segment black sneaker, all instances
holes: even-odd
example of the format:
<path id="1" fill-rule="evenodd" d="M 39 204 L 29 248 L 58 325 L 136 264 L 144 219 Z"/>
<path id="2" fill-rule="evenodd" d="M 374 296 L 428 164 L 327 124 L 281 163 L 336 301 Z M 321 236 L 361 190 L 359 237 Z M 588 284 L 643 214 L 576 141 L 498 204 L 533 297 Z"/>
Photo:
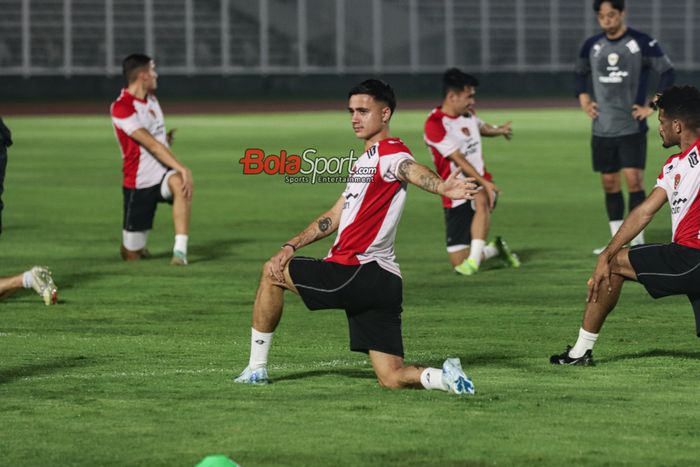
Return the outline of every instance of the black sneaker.
<path id="1" fill-rule="evenodd" d="M 573 358 L 569 356 L 569 352 L 572 347 L 568 345 L 566 351 L 561 354 L 555 355 L 550 356 L 550 363 L 556 365 L 572 365 L 591 366 L 595 366 L 592 356 L 592 350 L 590 349 L 585 352 L 584 355 L 578 358 Z"/>

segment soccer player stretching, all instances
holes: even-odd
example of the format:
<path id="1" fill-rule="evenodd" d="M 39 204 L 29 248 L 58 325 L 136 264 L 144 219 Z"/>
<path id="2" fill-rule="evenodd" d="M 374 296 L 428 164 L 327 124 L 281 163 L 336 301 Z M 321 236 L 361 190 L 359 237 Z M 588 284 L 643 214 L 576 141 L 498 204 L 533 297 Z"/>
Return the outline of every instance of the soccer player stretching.
<path id="1" fill-rule="evenodd" d="M 154 93 L 157 87 L 157 75 L 153 60 L 146 55 L 132 54 L 123 61 L 123 73 L 128 85 L 111 107 L 112 121 L 123 157 L 123 190 L 124 202 L 123 235 L 121 253 L 123 260 L 136 260 L 149 256 L 146 248 L 147 234 L 151 230 L 158 202 L 172 203 L 175 240 L 171 265 L 187 265 L 187 249 L 193 186 L 192 172 L 176 159 L 170 148 L 173 136 L 172 130 L 166 134 L 163 112 Z"/>
<path id="2" fill-rule="evenodd" d="M 352 168 L 345 190 L 332 207 L 301 232 L 283 243 L 280 251 L 264 264 L 253 309 L 251 352 L 248 367 L 234 380 L 239 383 L 264 384 L 268 382 L 267 359 L 272 337 L 282 315 L 284 290 L 289 290 L 300 295 L 308 309 L 344 309 L 348 318 L 351 350 L 368 353 L 380 385 L 390 388 L 420 387 L 448 391 L 459 394 L 474 393 L 473 384 L 462 370 L 459 358 L 447 359 L 441 369 L 405 366 L 401 327 L 402 299 L 402 279 L 394 254 L 394 238 L 406 198 L 408 182 L 427 191 L 454 199 L 472 199 L 477 192 L 471 179 L 457 178 L 457 171 L 445 181 L 423 165 L 416 163 L 410 151 L 400 139 L 389 137 L 389 122 L 395 109 L 396 101 L 392 88 L 379 80 L 367 80 L 350 90 L 348 108 L 353 131 L 365 144 L 365 151 Z M 337 231 L 336 239 L 327 257 L 321 260 L 293 255 L 298 250 Z"/>
<path id="3" fill-rule="evenodd" d="M 654 189 L 643 203 L 631 212 L 609 244 L 600 255 L 595 269 L 588 283 L 587 303 L 578 339 L 574 347 L 559 355 L 553 355 L 549 361 L 554 364 L 593 365 L 592 348 L 607 316 L 615 307 L 625 280 L 633 280 L 641 283 L 653 298 L 675 295 L 687 295 L 695 312 L 696 332 L 700 338 L 700 91 L 690 86 L 678 87 L 674 86 L 665 91 L 657 100 L 659 133 L 665 148 L 680 146 L 681 152 L 668 158 L 659 175 Z M 670 205 L 673 231 L 671 244 L 644 244 L 625 248 L 624 246 L 643 230 L 657 212 L 667 201 Z"/>

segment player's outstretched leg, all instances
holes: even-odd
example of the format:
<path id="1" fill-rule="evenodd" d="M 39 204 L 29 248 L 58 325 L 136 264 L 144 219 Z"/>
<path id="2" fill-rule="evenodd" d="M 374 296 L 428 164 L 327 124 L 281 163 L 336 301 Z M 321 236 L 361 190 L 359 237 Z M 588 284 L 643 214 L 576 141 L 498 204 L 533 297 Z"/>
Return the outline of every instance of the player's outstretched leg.
<path id="1" fill-rule="evenodd" d="M 280 284 L 271 274 L 271 264 L 269 261 L 264 264 L 253 308 L 253 314 L 251 334 L 251 346 L 249 364 L 233 381 L 237 383 L 252 384 L 265 384 L 269 383 L 267 368 L 267 360 L 273 334 L 281 318 L 283 310 L 283 295 L 286 288 L 298 294 L 289 275 L 288 264 L 285 270 L 285 284 Z"/>
<path id="2" fill-rule="evenodd" d="M 513 253 L 503 238 L 499 236 L 497 236 L 493 243 L 498 252 L 498 254 L 501 259 L 506 265 L 511 267 L 516 268 L 520 267 L 521 263 L 517 254 Z"/>
<path id="3" fill-rule="evenodd" d="M 47 306 L 57 303 L 57 289 L 55 285 L 50 271 L 47 267 L 41 266 L 34 266 L 29 270 L 15 276 L 0 278 L 0 299 L 7 297 L 16 291 L 23 288 L 28 289 L 34 289 Z"/>

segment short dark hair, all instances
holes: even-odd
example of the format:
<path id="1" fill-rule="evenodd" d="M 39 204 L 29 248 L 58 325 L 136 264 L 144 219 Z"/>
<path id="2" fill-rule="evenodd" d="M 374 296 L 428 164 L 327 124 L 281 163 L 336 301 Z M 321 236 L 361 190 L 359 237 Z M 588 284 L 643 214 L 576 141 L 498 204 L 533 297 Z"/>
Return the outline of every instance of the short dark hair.
<path id="1" fill-rule="evenodd" d="M 396 99 L 394 91 L 390 85 L 378 79 L 368 79 L 351 88 L 348 94 L 348 98 L 354 95 L 361 94 L 366 94 L 372 96 L 377 101 L 385 103 L 390 108 L 392 116 L 396 107 Z"/>
<path id="2" fill-rule="evenodd" d="M 465 86 L 470 86 L 475 87 L 479 85 L 478 79 L 471 75 L 463 72 L 457 68 L 450 68 L 443 74 L 442 85 L 443 97 L 447 96 L 449 91 L 462 92 Z"/>
<path id="3" fill-rule="evenodd" d="M 700 128 L 700 91 L 693 86 L 672 86 L 663 91 L 655 102 L 655 108 L 663 110 L 667 118 L 680 120 L 687 125 L 696 129 Z"/>
<path id="4" fill-rule="evenodd" d="M 124 59 L 122 63 L 122 69 L 123 75 L 128 84 L 129 83 L 133 82 L 136 78 L 137 73 L 144 67 L 149 65 L 152 60 L 150 57 L 144 54 L 131 54 Z"/>
<path id="5" fill-rule="evenodd" d="M 625 0 L 593 0 L 593 7 L 594 11 L 599 12 L 601 7 L 602 3 L 606 2 L 610 3 L 612 8 L 617 10 L 621 12 L 625 10 Z"/>

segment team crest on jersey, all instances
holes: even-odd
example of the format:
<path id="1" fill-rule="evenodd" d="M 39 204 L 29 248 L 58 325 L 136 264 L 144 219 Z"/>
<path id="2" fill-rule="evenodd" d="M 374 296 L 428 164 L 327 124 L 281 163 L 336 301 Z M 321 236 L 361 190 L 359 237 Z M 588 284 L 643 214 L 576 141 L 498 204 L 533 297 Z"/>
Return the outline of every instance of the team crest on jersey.
<path id="1" fill-rule="evenodd" d="M 610 53 L 607 58 L 608 62 L 610 66 L 616 66 L 619 61 L 619 55 L 616 53 Z"/>
<path id="2" fill-rule="evenodd" d="M 469 128 L 465 127 L 461 128 L 462 133 L 468 137 L 470 137 L 471 136 Z"/>
<path id="3" fill-rule="evenodd" d="M 676 190 L 681 180 L 681 176 L 680 174 L 676 174 L 674 178 L 674 190 Z"/>

